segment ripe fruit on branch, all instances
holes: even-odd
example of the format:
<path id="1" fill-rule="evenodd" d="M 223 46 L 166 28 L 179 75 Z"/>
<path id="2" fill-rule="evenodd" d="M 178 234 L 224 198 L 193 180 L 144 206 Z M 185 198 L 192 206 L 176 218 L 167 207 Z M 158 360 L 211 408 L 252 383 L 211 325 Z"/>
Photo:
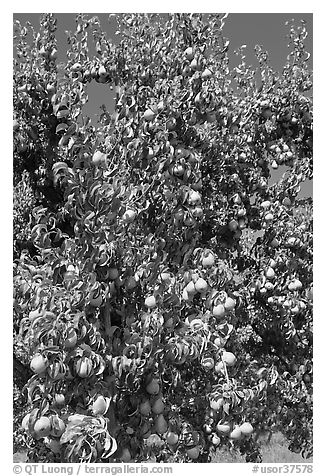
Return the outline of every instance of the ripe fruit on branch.
<path id="1" fill-rule="evenodd" d="M 252 426 L 249 422 L 245 422 L 241 424 L 239 428 L 240 428 L 241 433 L 246 436 L 250 436 L 253 432 L 254 430 Z"/>
<path id="2" fill-rule="evenodd" d="M 171 281 L 172 277 L 170 273 L 166 272 L 162 272 L 160 275 L 160 277 L 162 281 L 162 282 L 169 283 Z"/>
<path id="3" fill-rule="evenodd" d="M 75 272 L 76 270 L 74 265 L 70 264 L 67 266 L 67 271 L 70 272 Z"/>
<path id="4" fill-rule="evenodd" d="M 247 222 L 246 218 L 243 217 L 238 220 L 239 228 L 240 229 L 236 232 L 235 236 L 238 237 L 242 235 L 238 232 L 243 229 L 246 228 L 247 224 Z"/>
<path id="5" fill-rule="evenodd" d="M 68 283 L 72 281 L 76 278 L 76 275 L 74 271 L 66 271 L 64 274 L 64 280 L 67 284 Z"/>
<path id="6" fill-rule="evenodd" d="M 60 454 L 61 452 L 61 446 L 60 441 L 54 438 L 48 438 L 48 436 L 45 440 L 45 443 L 48 448 L 55 454 Z"/>
<path id="7" fill-rule="evenodd" d="M 175 150 L 174 154 L 177 160 L 181 159 L 185 157 L 190 153 L 187 151 L 182 147 L 177 147 Z"/>
<path id="8" fill-rule="evenodd" d="M 123 133 L 122 138 L 123 142 L 126 144 L 127 144 L 133 139 L 134 135 L 134 133 L 133 129 L 129 126 L 130 127 L 127 127 Z"/>
<path id="9" fill-rule="evenodd" d="M 168 318 L 164 323 L 164 327 L 168 329 L 172 329 L 174 325 L 174 321 L 172 317 Z"/>
<path id="10" fill-rule="evenodd" d="M 30 412 L 29 414 L 28 412 L 24 417 L 21 423 L 21 426 L 23 430 L 28 431 L 29 427 Z"/>
<path id="11" fill-rule="evenodd" d="M 289 197 L 285 197 L 282 202 L 283 205 L 287 207 L 290 207 L 292 203 L 290 198 Z"/>
<path id="12" fill-rule="evenodd" d="M 184 54 L 187 60 L 190 61 L 194 58 L 195 53 L 194 48 L 190 47 L 188 47 L 184 52 Z"/>
<path id="13" fill-rule="evenodd" d="M 185 289 L 187 288 L 184 288 L 182 294 L 182 299 L 186 301 L 191 301 L 193 299 L 193 295 L 188 294 L 187 290 Z"/>
<path id="14" fill-rule="evenodd" d="M 130 462 L 132 458 L 131 455 L 130 450 L 127 448 L 123 448 L 122 453 L 120 457 L 120 459 L 121 461 L 126 463 Z"/>
<path id="15" fill-rule="evenodd" d="M 133 276 L 129 276 L 126 281 L 125 285 L 127 290 L 131 290 L 135 288 L 137 286 L 137 282 L 135 278 Z"/>
<path id="16" fill-rule="evenodd" d="M 233 219 L 229 222 L 228 226 L 230 230 L 230 231 L 235 232 L 238 228 L 239 225 L 237 220 Z"/>
<path id="17" fill-rule="evenodd" d="M 300 311 L 299 305 L 298 307 L 297 305 L 291 308 L 291 313 L 295 315 L 299 313 Z"/>
<path id="18" fill-rule="evenodd" d="M 196 224 L 196 220 L 195 219 L 190 213 L 186 213 L 186 214 L 183 221 L 186 226 L 188 227 L 192 227 Z"/>
<path id="19" fill-rule="evenodd" d="M 30 364 L 30 367 L 33 372 L 39 375 L 44 373 L 46 370 L 48 365 L 47 363 L 47 359 L 42 356 L 42 354 L 36 354 L 33 358 Z"/>
<path id="20" fill-rule="evenodd" d="M 271 267 L 270 267 L 267 269 L 265 274 L 268 279 L 273 279 L 275 276 L 275 272 L 273 268 Z"/>
<path id="21" fill-rule="evenodd" d="M 195 126 L 193 125 L 197 124 L 198 119 L 197 115 L 195 111 L 192 111 L 188 120 L 189 127 L 190 126 Z"/>
<path id="22" fill-rule="evenodd" d="M 239 217 L 243 217 L 242 218 L 246 216 L 247 212 L 246 208 L 240 208 L 237 212 L 237 216 Z"/>
<path id="23" fill-rule="evenodd" d="M 92 406 L 92 413 L 95 415 L 104 415 L 108 410 L 110 402 L 110 399 L 101 395 L 99 395 L 93 403 Z"/>
<path id="24" fill-rule="evenodd" d="M 210 424 L 206 423 L 203 426 L 203 431 L 208 435 L 210 435 L 212 432 L 212 428 Z"/>
<path id="25" fill-rule="evenodd" d="M 131 209 L 127 209 L 122 216 L 122 220 L 126 223 L 131 223 L 135 220 L 136 216 L 137 215 L 135 210 Z"/>
<path id="26" fill-rule="evenodd" d="M 190 281 L 186 286 L 186 288 L 185 288 L 189 296 L 191 296 L 195 295 L 196 291 L 195 284 L 193 281 Z"/>
<path id="27" fill-rule="evenodd" d="M 172 172 L 174 176 L 178 177 L 182 177 L 184 175 L 185 171 L 185 167 L 181 164 L 177 164 L 172 168 Z"/>
<path id="28" fill-rule="evenodd" d="M 267 201 L 263 201 L 261 204 L 261 207 L 265 209 L 265 210 L 269 208 L 271 206 L 271 202 L 269 200 L 265 200 Z"/>
<path id="29" fill-rule="evenodd" d="M 104 66 L 105 65 L 101 65 L 99 68 L 98 73 L 100 77 L 105 77 L 107 76 L 107 72 Z"/>
<path id="30" fill-rule="evenodd" d="M 229 438 L 233 440 L 237 440 L 241 439 L 242 435 L 241 429 L 237 426 L 230 432 Z"/>
<path id="31" fill-rule="evenodd" d="M 161 448 L 164 444 L 163 439 L 158 435 L 156 430 L 154 425 L 153 430 L 153 432 L 149 433 L 149 434 L 146 439 L 145 445 L 149 447 L 150 448 L 157 448 L 155 449 Z"/>
<path id="32" fill-rule="evenodd" d="M 225 346 L 227 339 L 224 338 L 220 336 L 219 336 L 214 339 L 214 343 L 217 347 L 221 348 Z"/>
<path id="33" fill-rule="evenodd" d="M 230 297 L 227 297 L 224 303 L 225 310 L 227 311 L 231 311 L 235 308 L 236 304 L 236 301 Z"/>
<path id="34" fill-rule="evenodd" d="M 268 291 L 272 291 L 274 288 L 274 284 L 272 282 L 268 281 L 267 280 L 264 286 L 264 288 Z"/>
<path id="35" fill-rule="evenodd" d="M 191 67 L 190 69 L 189 65 L 185 65 L 183 69 L 182 70 L 182 75 L 183 77 L 187 77 L 191 75 Z"/>
<path id="36" fill-rule="evenodd" d="M 55 93 L 55 85 L 50 83 L 46 85 L 46 89 L 49 94 L 52 95 Z"/>
<path id="37" fill-rule="evenodd" d="M 171 446 L 176 445 L 178 443 L 179 437 L 175 432 L 171 431 L 170 430 L 167 434 L 166 439 L 167 444 Z"/>
<path id="38" fill-rule="evenodd" d="M 295 284 L 296 290 L 298 290 L 302 289 L 302 285 L 303 286 L 301 281 L 297 279 L 295 279 Z"/>
<path id="39" fill-rule="evenodd" d="M 210 442 L 211 440 L 211 442 L 214 446 L 218 446 L 219 445 L 221 441 L 219 437 L 218 437 L 216 433 L 214 433 L 211 437 Z"/>
<path id="40" fill-rule="evenodd" d="M 216 121 L 216 115 L 215 111 L 207 111 L 205 116 L 205 120 L 209 123 L 212 123 Z"/>
<path id="41" fill-rule="evenodd" d="M 163 413 L 165 407 L 163 401 L 161 397 L 160 397 L 156 399 L 152 406 L 152 412 L 158 415 L 159 414 Z"/>
<path id="42" fill-rule="evenodd" d="M 173 131 L 175 128 L 177 123 L 176 118 L 173 117 L 169 119 L 166 124 L 166 127 L 168 131 Z"/>
<path id="43" fill-rule="evenodd" d="M 45 58 L 49 55 L 49 53 L 47 49 L 43 46 L 42 46 L 40 50 L 40 55 Z"/>
<path id="44" fill-rule="evenodd" d="M 199 218 L 203 217 L 204 213 L 203 209 L 200 207 L 198 206 L 193 209 L 192 213 L 195 218 Z"/>
<path id="45" fill-rule="evenodd" d="M 203 72 L 202 75 L 202 79 L 208 79 L 212 77 L 212 71 L 210 69 L 206 68 Z"/>
<path id="46" fill-rule="evenodd" d="M 153 395 L 157 395 L 158 394 L 160 390 L 160 386 L 159 381 L 158 379 L 153 379 L 147 384 L 146 389 L 146 390 L 149 394 Z"/>
<path id="47" fill-rule="evenodd" d="M 48 417 L 44 416 L 42 416 L 35 422 L 33 430 L 35 433 L 36 439 L 41 439 L 41 438 L 49 436 L 51 431 L 51 423 Z"/>
<path id="48" fill-rule="evenodd" d="M 209 370 L 213 369 L 214 365 L 214 359 L 211 357 L 204 357 L 201 362 L 202 367 L 207 370 Z"/>
<path id="49" fill-rule="evenodd" d="M 221 361 L 216 364 L 214 369 L 217 374 L 225 375 L 223 374 L 225 374 L 225 370 L 223 362 L 222 363 Z"/>
<path id="50" fill-rule="evenodd" d="M 224 401 L 222 397 L 220 397 L 216 400 L 210 400 L 210 408 L 215 411 L 219 411 L 222 408 L 223 404 Z"/>
<path id="51" fill-rule="evenodd" d="M 149 308 L 150 308 L 150 309 L 155 307 L 157 303 L 156 304 L 156 299 L 154 295 L 152 295 L 145 298 L 145 306 Z"/>
<path id="52" fill-rule="evenodd" d="M 77 62 L 77 63 L 74 64 L 71 68 L 73 72 L 78 72 L 82 70 L 82 66 L 81 64 Z"/>
<path id="53" fill-rule="evenodd" d="M 95 65 L 91 68 L 90 73 L 92 78 L 95 79 L 97 77 L 98 73 L 97 67 Z"/>
<path id="54" fill-rule="evenodd" d="M 43 314 L 43 312 L 36 309 L 37 310 L 30 311 L 29 315 L 29 319 L 31 323 L 32 322 L 39 317 L 41 317 Z"/>
<path id="55" fill-rule="evenodd" d="M 200 452 L 200 448 L 198 446 L 194 446 L 196 447 L 189 448 L 186 450 L 187 456 L 194 460 L 198 459 Z"/>
<path id="56" fill-rule="evenodd" d="M 213 307 L 213 316 L 219 319 L 223 318 L 224 317 L 226 312 L 225 308 L 223 304 L 217 304 L 217 305 Z"/>
<path id="57" fill-rule="evenodd" d="M 56 393 L 54 397 L 54 404 L 59 407 L 64 406 L 65 404 L 65 398 L 64 394 L 60 393 Z"/>
<path id="58" fill-rule="evenodd" d="M 270 246 L 274 248 L 277 248 L 280 244 L 279 240 L 275 238 L 270 242 Z"/>
<path id="59" fill-rule="evenodd" d="M 265 107 L 262 112 L 262 116 L 266 119 L 268 119 L 272 116 L 272 112 L 270 108 L 269 107 Z"/>
<path id="60" fill-rule="evenodd" d="M 50 59 L 51 61 L 55 61 L 57 58 L 57 49 L 55 48 L 53 48 L 50 54 Z"/>
<path id="61" fill-rule="evenodd" d="M 313 301 L 313 286 L 312 286 L 306 290 L 306 297 L 309 301 Z"/>
<path id="62" fill-rule="evenodd" d="M 67 337 L 65 340 L 64 345 L 66 349 L 74 348 L 76 346 L 78 338 L 77 339 L 77 334 L 74 328 L 69 328 L 67 335 Z"/>
<path id="63" fill-rule="evenodd" d="M 273 220 L 274 216 L 272 213 L 267 213 L 264 217 L 265 221 L 267 222 L 271 222 Z"/>
<path id="64" fill-rule="evenodd" d="M 184 220 L 185 214 L 183 210 L 177 210 L 174 215 L 174 222 L 176 226 L 180 225 Z"/>
<path id="65" fill-rule="evenodd" d="M 151 406 L 149 400 L 146 400 L 139 405 L 139 410 L 141 414 L 145 416 L 149 416 L 151 413 Z"/>
<path id="66" fill-rule="evenodd" d="M 82 378 L 86 378 L 88 377 L 92 374 L 93 366 L 91 359 L 87 357 L 83 356 L 75 363 L 75 368 L 78 375 Z"/>
<path id="67" fill-rule="evenodd" d="M 215 258 L 213 254 L 214 253 L 209 252 L 205 254 L 204 255 L 202 259 L 202 265 L 205 267 L 209 267 L 213 266 L 215 262 Z"/>
<path id="68" fill-rule="evenodd" d="M 294 237 L 289 237 L 287 241 L 287 244 L 290 246 L 295 246 L 295 244 L 296 244 L 298 240 Z"/>
<path id="69" fill-rule="evenodd" d="M 288 289 L 291 291 L 296 291 L 301 289 L 302 287 L 302 282 L 300 280 L 296 279 L 293 279 L 288 285 Z"/>
<path id="70" fill-rule="evenodd" d="M 190 66 L 191 70 L 196 71 L 198 68 L 199 70 L 199 65 L 197 59 L 193 58 L 190 64 Z"/>
<path id="71" fill-rule="evenodd" d="M 116 268 L 113 267 L 108 269 L 108 279 L 112 281 L 117 280 L 119 276 L 119 272 L 117 268 Z"/>
<path id="72" fill-rule="evenodd" d="M 208 288 L 208 284 L 207 283 L 203 278 L 200 278 L 196 281 L 195 286 L 196 291 L 202 294 L 206 292 Z"/>
<path id="73" fill-rule="evenodd" d="M 231 431 L 231 427 L 229 423 L 218 423 L 216 426 L 216 431 L 220 434 L 224 436 L 228 436 Z"/>
<path id="74" fill-rule="evenodd" d="M 157 110 L 159 113 L 163 111 L 165 107 L 164 101 L 162 99 L 157 105 Z"/>
<path id="75" fill-rule="evenodd" d="M 168 425 L 163 415 L 161 414 L 159 414 L 156 419 L 155 421 L 155 425 L 154 425 L 156 433 L 160 435 L 165 434 L 168 428 Z"/>
<path id="76" fill-rule="evenodd" d="M 147 160 L 151 160 L 155 155 L 154 150 L 152 148 L 148 148 L 148 151 L 146 156 Z"/>
<path id="77" fill-rule="evenodd" d="M 230 367 L 230 366 L 234 366 L 236 362 L 236 358 L 234 354 L 230 352 L 224 351 L 222 355 L 222 359 L 225 363 L 226 365 Z"/>
<path id="78" fill-rule="evenodd" d="M 145 121 L 149 122 L 153 121 L 153 120 L 155 117 L 155 112 L 153 110 L 149 109 L 147 109 L 144 114 L 143 117 Z"/>
<path id="79" fill-rule="evenodd" d="M 101 305 L 103 301 L 103 298 L 101 294 L 101 290 L 100 289 L 96 289 L 93 291 L 91 291 L 89 298 L 90 305 L 96 307 L 102 306 Z"/>
<path id="80" fill-rule="evenodd" d="M 92 160 L 93 164 L 98 166 L 101 165 L 105 165 L 107 160 L 107 155 L 100 151 L 95 151 L 93 155 Z"/>

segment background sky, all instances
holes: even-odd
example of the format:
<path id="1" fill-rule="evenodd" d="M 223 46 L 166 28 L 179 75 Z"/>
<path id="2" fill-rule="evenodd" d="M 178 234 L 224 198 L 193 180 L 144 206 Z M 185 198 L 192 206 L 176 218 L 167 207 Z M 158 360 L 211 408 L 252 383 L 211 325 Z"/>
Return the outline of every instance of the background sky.
<path id="1" fill-rule="evenodd" d="M 309 13 L 230 13 L 225 22 L 223 34 L 230 41 L 229 54 L 231 67 L 235 66 L 238 60 L 233 51 L 242 45 L 247 45 L 246 51 L 248 62 L 254 66 L 257 66 L 253 48 L 258 44 L 268 51 L 271 64 L 274 69 L 281 71 L 286 61 L 288 52 L 286 36 L 289 30 L 285 23 L 293 18 L 298 25 L 301 19 L 305 20 L 308 33 L 306 41 L 307 49 L 311 54 L 309 65 L 312 69 L 313 55 L 313 15 Z M 85 114 L 90 116 L 96 123 L 96 116 L 99 112 L 99 107 L 104 103 L 109 110 L 113 110 L 113 94 L 110 90 L 108 85 L 99 84 L 93 80 L 88 86 L 89 103 L 84 107 Z M 65 31 L 70 30 L 75 31 L 75 13 L 56 13 L 57 23 L 58 61 L 65 61 L 67 47 L 67 43 Z M 89 13 L 90 16 L 95 15 L 99 17 L 102 27 L 113 41 L 118 41 L 115 32 L 115 21 L 108 22 L 108 13 Z M 29 20 L 37 30 L 39 23 L 40 13 L 14 13 L 14 18 L 19 20 L 23 23 Z M 312 195 L 312 182 L 305 182 L 301 187 L 300 197 Z M 271 182 L 277 181 L 284 171 L 283 166 L 276 170 L 272 170 Z"/>

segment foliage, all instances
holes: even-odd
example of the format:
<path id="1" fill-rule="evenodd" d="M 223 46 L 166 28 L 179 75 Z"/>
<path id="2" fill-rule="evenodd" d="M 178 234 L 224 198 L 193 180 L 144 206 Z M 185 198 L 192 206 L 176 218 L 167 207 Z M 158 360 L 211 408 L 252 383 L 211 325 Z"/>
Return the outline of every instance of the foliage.
<path id="1" fill-rule="evenodd" d="M 40 32 L 15 22 L 14 131 L 14 159 L 17 223 L 26 223 L 27 200 L 34 208 L 25 230 L 23 246 L 17 246 L 14 267 L 14 327 L 19 349 L 25 349 L 21 360 L 29 363 L 33 373 L 25 388 L 31 410 L 23 423 L 31 462 L 43 454 L 46 461 L 209 461 L 217 445 L 237 446 L 249 461 L 260 461 L 259 449 L 251 436 L 251 426 L 276 425 L 291 440 L 291 448 L 311 455 L 312 239 L 311 202 L 298 202 L 299 184 L 312 177 L 312 103 L 306 92 L 313 86 L 304 45 L 306 26 L 290 27 L 288 61 L 281 75 L 272 71 L 267 54 L 257 47 L 261 85 L 257 86 L 253 69 L 247 65 L 243 47 L 238 51 L 240 63 L 233 71 L 228 68 L 228 42 L 222 37 L 223 15 L 150 15 L 126 14 L 115 17 L 121 40 L 117 45 L 107 39 L 96 17 L 76 16 L 76 32 L 68 35 L 67 63 L 57 65 L 56 22 L 52 13 L 41 17 Z M 87 84 L 93 80 L 115 88 L 116 99 L 114 115 L 104 109 L 97 129 L 82 113 L 87 100 Z M 285 165 L 289 168 L 278 183 L 269 186 L 270 169 Z M 24 202 L 23 184 L 28 182 L 33 195 Z"/>

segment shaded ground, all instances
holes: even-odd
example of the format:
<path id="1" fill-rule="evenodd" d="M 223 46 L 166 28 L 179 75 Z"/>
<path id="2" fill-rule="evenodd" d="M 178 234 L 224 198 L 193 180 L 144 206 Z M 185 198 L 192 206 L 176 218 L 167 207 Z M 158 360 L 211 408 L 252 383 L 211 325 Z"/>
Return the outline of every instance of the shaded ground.
<path id="1" fill-rule="evenodd" d="M 271 438 L 270 442 L 267 441 L 267 437 L 263 437 L 258 440 L 261 444 L 262 452 L 262 463 L 312 463 L 313 458 L 305 459 L 299 454 L 294 453 L 288 450 L 288 444 L 287 442 L 281 433 L 277 433 Z M 218 450 L 212 461 L 214 463 L 244 463 L 245 461 L 243 456 L 237 451 L 231 452 L 224 450 Z"/>
<path id="2" fill-rule="evenodd" d="M 268 444 L 267 439 L 263 438 L 260 439 L 262 446 L 263 463 L 312 463 L 312 458 L 304 459 L 300 454 L 296 454 L 288 450 L 286 441 L 280 433 L 276 433 Z M 224 450 L 216 451 L 216 457 L 212 459 L 212 463 L 245 463 L 244 458 L 237 452 L 231 452 Z M 16 452 L 13 456 L 13 463 L 19 463 L 26 462 L 26 452 Z"/>

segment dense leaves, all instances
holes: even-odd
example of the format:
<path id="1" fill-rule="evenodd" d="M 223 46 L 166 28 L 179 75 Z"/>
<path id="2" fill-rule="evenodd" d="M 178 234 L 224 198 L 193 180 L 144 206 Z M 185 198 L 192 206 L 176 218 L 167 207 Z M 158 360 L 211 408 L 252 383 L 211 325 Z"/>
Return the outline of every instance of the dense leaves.
<path id="1" fill-rule="evenodd" d="M 57 64 L 56 22 L 52 14 L 42 15 L 39 32 L 15 22 L 14 131 L 15 207 L 14 326 L 18 358 L 34 372 L 25 387 L 30 412 L 23 423 L 30 461 L 35 460 L 40 445 L 60 461 L 207 461 L 218 444 L 238 446 L 248 461 L 259 461 L 260 453 L 250 434 L 264 425 L 282 430 L 291 443 L 290 448 L 310 457 L 312 440 L 311 389 L 312 331 L 312 203 L 297 200 L 301 182 L 312 178 L 312 104 L 307 92 L 312 84 L 304 43 L 306 28 L 290 26 L 288 61 L 282 73 L 273 72 L 266 53 L 257 47 L 259 82 L 246 62 L 243 47 L 238 52 L 240 63 L 233 71 L 228 67 L 228 42 L 222 37 L 223 15 L 117 15 L 120 43 L 108 41 L 96 17 L 76 16 L 76 33 L 69 33 L 66 65 Z M 88 83 L 94 80 L 115 90 L 115 110 L 113 115 L 104 109 L 97 127 L 83 115 Z M 281 181 L 269 185 L 270 169 L 287 166 Z"/>

